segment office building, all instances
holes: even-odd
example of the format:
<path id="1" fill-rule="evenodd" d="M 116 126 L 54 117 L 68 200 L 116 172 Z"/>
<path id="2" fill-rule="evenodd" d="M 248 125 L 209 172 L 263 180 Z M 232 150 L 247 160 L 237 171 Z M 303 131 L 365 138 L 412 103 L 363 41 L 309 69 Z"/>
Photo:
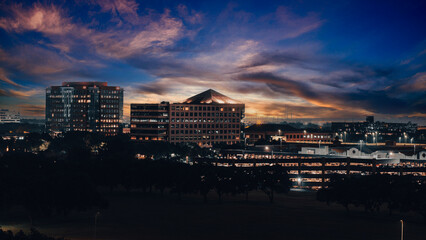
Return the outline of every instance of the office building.
<path id="1" fill-rule="evenodd" d="M 367 116 L 366 118 L 366 122 L 370 124 L 374 124 L 374 116 Z"/>
<path id="2" fill-rule="evenodd" d="M 19 112 L 11 111 L 8 109 L 0 109 L 0 124 L 7 123 L 20 123 L 21 119 L 20 117 L 20 113 Z"/>
<path id="3" fill-rule="evenodd" d="M 190 142 L 199 144 L 201 146 L 209 146 L 220 143 L 233 144 L 240 141 L 241 129 L 241 121 L 244 117 L 245 105 L 211 89 L 187 99 L 181 103 L 176 103 L 162 102 L 158 104 L 131 104 L 131 139 L 145 141 L 167 141 L 173 143 Z"/>
<path id="4" fill-rule="evenodd" d="M 56 133 L 74 131 L 100 132 L 106 135 L 115 135 L 119 133 L 119 128 L 123 115 L 123 89 L 117 86 L 108 86 L 106 82 L 65 82 L 60 86 L 52 86 L 46 89 L 46 126 L 48 130 Z"/>

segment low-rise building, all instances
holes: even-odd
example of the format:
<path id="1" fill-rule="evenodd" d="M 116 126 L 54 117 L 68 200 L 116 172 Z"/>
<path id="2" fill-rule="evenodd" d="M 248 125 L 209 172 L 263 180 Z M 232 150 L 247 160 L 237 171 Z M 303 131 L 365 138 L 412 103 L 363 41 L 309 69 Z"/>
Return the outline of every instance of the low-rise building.
<path id="1" fill-rule="evenodd" d="M 8 109 L 0 109 L 0 124 L 7 123 L 20 123 L 21 119 L 20 114 L 19 112 L 11 111 Z"/>

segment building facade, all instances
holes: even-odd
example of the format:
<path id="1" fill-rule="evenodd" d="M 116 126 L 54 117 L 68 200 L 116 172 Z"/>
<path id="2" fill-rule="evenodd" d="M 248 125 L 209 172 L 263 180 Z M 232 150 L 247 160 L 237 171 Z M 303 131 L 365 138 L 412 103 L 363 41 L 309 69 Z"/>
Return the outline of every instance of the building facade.
<path id="1" fill-rule="evenodd" d="M 60 86 L 52 86 L 46 89 L 46 126 L 49 131 L 56 132 L 80 131 L 95 132 L 99 132 L 108 135 L 114 135 L 118 134 L 123 115 L 123 89 L 117 86 L 108 86 L 106 82 L 65 82 Z"/>
<path id="2" fill-rule="evenodd" d="M 328 132 L 322 132 L 318 130 L 314 131 L 310 130 L 303 130 L 297 129 L 287 124 L 273 124 L 257 124 L 247 127 L 244 131 L 245 139 L 246 143 L 255 143 L 260 140 L 270 141 L 268 140 L 291 142 L 302 142 L 306 143 L 327 142 L 333 142 L 333 134 Z"/>
<path id="3" fill-rule="evenodd" d="M 5 123 L 20 123 L 21 118 L 20 117 L 20 113 L 18 112 L 11 111 L 8 109 L 0 109 L 0 124 Z"/>
<path id="4" fill-rule="evenodd" d="M 204 146 L 221 143 L 232 144 L 239 142 L 241 133 L 241 121 L 244 117 L 245 105 L 215 91 L 211 89 L 194 96 L 181 103 L 174 103 L 164 102 L 157 104 L 131 104 L 131 139 L 145 141 L 167 141 L 173 143 L 191 142 Z"/>

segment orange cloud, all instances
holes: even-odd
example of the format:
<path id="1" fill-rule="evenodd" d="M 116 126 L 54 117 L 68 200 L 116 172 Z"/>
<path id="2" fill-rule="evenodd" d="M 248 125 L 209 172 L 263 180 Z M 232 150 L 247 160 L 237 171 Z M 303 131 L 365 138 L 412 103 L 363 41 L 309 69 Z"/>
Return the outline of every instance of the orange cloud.
<path id="1" fill-rule="evenodd" d="M 54 4 L 50 5 L 44 6 L 38 3 L 34 3 L 32 7 L 28 9 L 24 9 L 21 4 L 14 4 L 9 7 L 9 9 L 13 16 L 13 18 L 0 18 L 0 27 L 10 32 L 13 31 L 18 32 L 31 31 L 35 31 L 47 34 L 58 35 L 66 33 L 72 31 L 75 27 L 68 18 L 64 18 L 61 9 L 56 7 Z"/>
<path id="2" fill-rule="evenodd" d="M 2 81 L 9 84 L 14 86 L 17 87 L 22 87 L 22 85 L 18 84 L 10 79 L 11 78 L 8 78 L 6 73 L 4 69 L 2 68 L 0 68 L 0 81 Z"/>

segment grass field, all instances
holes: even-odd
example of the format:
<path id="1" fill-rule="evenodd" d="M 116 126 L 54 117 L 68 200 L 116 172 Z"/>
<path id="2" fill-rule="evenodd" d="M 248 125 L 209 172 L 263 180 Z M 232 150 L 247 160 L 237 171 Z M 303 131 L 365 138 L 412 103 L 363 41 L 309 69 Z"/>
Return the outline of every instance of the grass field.
<path id="1" fill-rule="evenodd" d="M 347 239 L 379 239 L 394 240 L 400 239 L 400 218 L 405 219 L 405 240 L 426 239 L 426 224 L 421 217 L 413 214 L 395 214 L 390 217 L 384 208 L 381 213 L 368 213 L 361 209 L 352 208 L 349 213 L 342 207 L 338 205 L 329 206 L 315 200 L 315 193 L 309 192 L 291 192 L 287 195 L 277 195 L 275 204 L 270 204 L 266 196 L 260 193 L 252 193 L 247 203 L 243 195 L 235 196 L 225 196 L 220 204 L 215 194 L 210 194 L 208 203 L 204 203 L 201 196 L 185 196 L 179 201 L 174 195 L 145 194 L 138 192 L 123 193 L 123 192 L 105 193 L 111 205 L 107 210 L 102 211 L 98 218 L 97 229 L 97 239 L 136 239 L 195 239 L 310 239 L 338 240 Z M 80 213 L 65 217 L 56 217 L 52 219 L 37 219 L 34 224 L 37 229 L 51 236 L 63 237 L 74 240 L 95 239 L 94 228 L 95 211 Z M 27 219 L 17 216 L 13 217 L 9 215 L 0 219 L 0 225 L 4 229 L 28 229 L 29 225 L 21 223 Z"/>

